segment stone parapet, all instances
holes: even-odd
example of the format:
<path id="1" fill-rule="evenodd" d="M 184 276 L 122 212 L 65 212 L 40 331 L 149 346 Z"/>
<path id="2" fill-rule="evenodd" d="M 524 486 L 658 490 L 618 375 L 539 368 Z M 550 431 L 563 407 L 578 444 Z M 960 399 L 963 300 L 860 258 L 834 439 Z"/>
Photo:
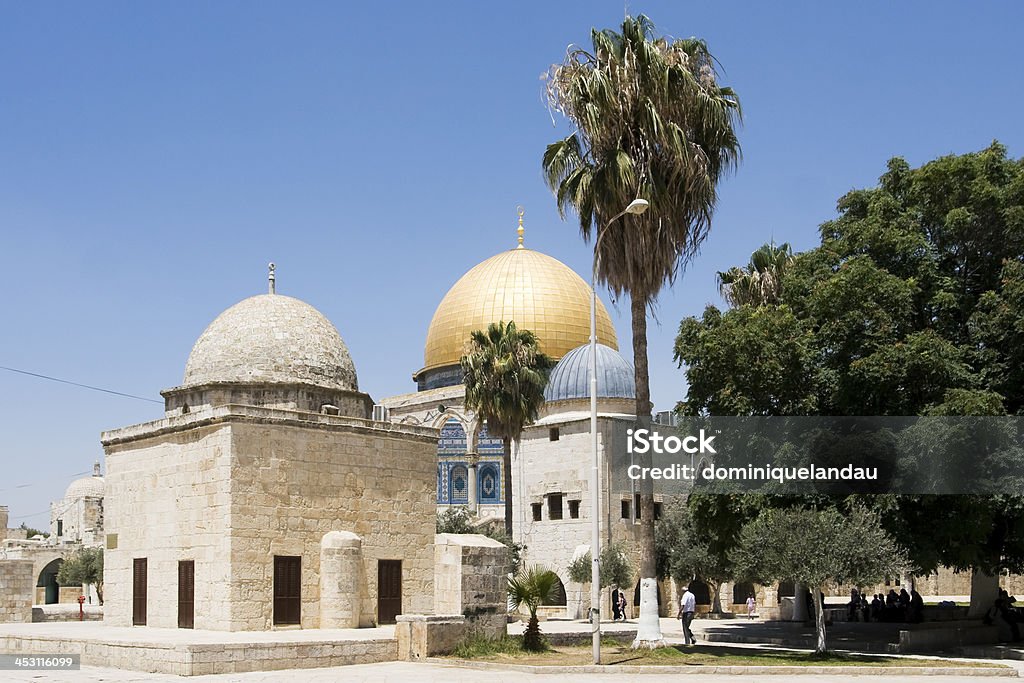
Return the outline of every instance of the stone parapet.
<path id="1" fill-rule="evenodd" d="M 420 661 L 428 657 L 451 652 L 468 633 L 467 620 L 461 615 L 432 615 L 404 614 L 398 616 L 395 632 L 398 643 L 398 659 L 405 661 Z"/>
<path id="2" fill-rule="evenodd" d="M 35 583 L 35 576 L 33 572 L 33 562 L 29 560 L 10 560 L 0 560 L 0 622 L 7 623 L 31 623 L 33 598 Z"/>

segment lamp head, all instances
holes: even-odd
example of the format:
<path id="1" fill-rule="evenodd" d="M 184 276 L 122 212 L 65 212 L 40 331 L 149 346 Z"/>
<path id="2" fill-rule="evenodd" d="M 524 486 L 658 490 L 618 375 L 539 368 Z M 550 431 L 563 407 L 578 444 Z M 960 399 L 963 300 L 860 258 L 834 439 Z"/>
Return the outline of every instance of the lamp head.
<path id="1" fill-rule="evenodd" d="M 644 199 L 637 198 L 630 203 L 626 208 L 626 213 L 637 215 L 642 214 L 648 209 L 650 205 L 648 201 Z"/>

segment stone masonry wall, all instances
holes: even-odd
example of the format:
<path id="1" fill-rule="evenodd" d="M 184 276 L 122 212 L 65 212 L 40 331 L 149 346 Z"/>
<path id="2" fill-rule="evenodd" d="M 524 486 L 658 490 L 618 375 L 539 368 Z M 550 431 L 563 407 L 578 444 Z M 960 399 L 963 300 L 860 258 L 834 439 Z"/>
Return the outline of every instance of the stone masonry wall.
<path id="1" fill-rule="evenodd" d="M 302 628 L 320 627 L 320 573 L 321 539 L 330 531 L 348 531 L 361 538 L 362 573 L 359 579 L 360 627 L 376 624 L 378 559 L 402 560 L 402 612 L 427 614 L 433 609 L 436 460 L 436 433 L 412 434 L 396 430 L 365 428 L 321 428 L 266 422 L 240 422 L 233 425 L 231 447 L 231 565 L 230 626 L 232 630 L 259 630 L 272 628 L 273 555 L 302 557 Z"/>
<path id="2" fill-rule="evenodd" d="M 31 560 L 0 560 L 0 623 L 32 623 L 32 609 L 35 580 L 33 572 L 33 564 Z"/>
<path id="3" fill-rule="evenodd" d="M 468 629 L 478 630 L 491 637 L 497 637 L 504 633 L 507 620 L 507 548 L 499 542 L 481 535 L 469 534 L 438 534 L 435 538 L 435 588 L 434 611 L 436 615 L 464 615 Z"/>
<path id="4" fill-rule="evenodd" d="M 177 574 L 179 560 L 195 561 L 195 629 L 225 629 L 229 606 L 230 571 L 226 560 L 230 557 L 230 530 L 232 522 L 229 492 L 231 427 L 222 423 L 169 433 L 106 447 L 106 542 L 104 577 L 105 622 L 119 627 L 132 625 L 133 559 L 147 557 L 148 590 L 147 621 L 149 626 L 177 628 Z"/>

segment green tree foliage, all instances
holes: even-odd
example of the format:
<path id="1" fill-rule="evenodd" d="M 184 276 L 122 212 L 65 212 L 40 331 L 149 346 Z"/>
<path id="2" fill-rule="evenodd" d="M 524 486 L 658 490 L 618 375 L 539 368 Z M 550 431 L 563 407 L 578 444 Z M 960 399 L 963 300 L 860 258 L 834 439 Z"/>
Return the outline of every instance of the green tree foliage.
<path id="1" fill-rule="evenodd" d="M 49 532 L 46 532 L 27 526 L 27 524 L 23 522 L 18 528 L 25 532 L 25 537 L 30 539 L 37 535 L 45 537 L 49 537 Z"/>
<path id="2" fill-rule="evenodd" d="M 489 434 L 503 439 L 503 469 L 505 481 L 505 533 L 512 536 L 512 503 L 511 444 L 519 439 L 525 426 L 535 420 L 544 401 L 543 393 L 549 372 L 554 365 L 551 359 L 540 351 L 538 339 L 531 331 L 518 329 L 513 321 L 490 324 L 486 331 L 472 331 L 467 352 L 461 359 L 465 388 L 465 404 L 468 409 L 474 411 L 479 419 L 486 421 Z"/>
<path id="3" fill-rule="evenodd" d="M 706 584 L 712 599 L 712 612 L 718 613 L 722 611 L 719 592 L 722 583 L 733 578 L 734 569 L 727 551 L 732 547 L 732 539 L 724 543 L 719 539 L 699 530 L 687 501 L 680 497 L 665 505 L 663 515 L 656 525 L 658 571 L 659 577 L 669 577 L 686 586 L 696 579 Z"/>
<path id="4" fill-rule="evenodd" d="M 740 575 L 759 582 L 790 581 L 809 587 L 814 598 L 817 633 L 816 652 L 823 653 L 827 648 L 821 593 L 826 586 L 839 583 L 861 585 L 878 583 L 887 575 L 898 574 L 910 568 L 906 554 L 883 529 L 878 514 L 857 506 L 846 515 L 835 509 L 817 510 L 796 508 L 784 509 L 766 509 L 755 519 L 744 526 L 731 556 Z"/>
<path id="5" fill-rule="evenodd" d="M 437 512 L 436 533 L 463 534 L 482 534 L 505 545 L 508 553 L 508 560 L 507 572 L 514 574 L 518 573 L 521 567 L 522 555 L 526 548 L 525 544 L 515 542 L 512 537 L 505 533 L 504 528 L 491 523 L 474 526 L 472 513 L 465 506 L 451 506 Z"/>
<path id="6" fill-rule="evenodd" d="M 725 300 L 733 306 L 775 304 L 780 300 L 782 288 L 782 279 L 793 257 L 790 245 L 786 243 L 776 246 L 773 242 L 764 245 L 754 252 L 747 266 L 742 268 L 736 267 L 717 274 L 719 290 Z"/>
<path id="7" fill-rule="evenodd" d="M 95 588 L 101 605 L 103 601 L 103 576 L 104 556 L 102 548 L 91 547 L 79 549 L 61 563 L 57 576 L 57 582 L 63 586 L 80 586 L 84 584 L 92 584 Z"/>
<path id="8" fill-rule="evenodd" d="M 540 605 L 552 599 L 559 583 L 559 579 L 553 571 L 537 566 L 533 566 L 521 571 L 508 579 L 508 591 L 509 601 L 513 609 L 518 609 L 522 606 L 526 606 L 530 615 L 527 627 L 523 635 L 523 648 L 532 651 L 541 651 L 546 649 L 546 644 L 542 637 L 537 616 L 537 610 Z"/>
<path id="9" fill-rule="evenodd" d="M 726 312 L 710 305 L 701 317 L 681 321 L 674 357 L 686 370 L 689 392 L 677 409 L 687 415 L 1024 415 L 1024 160 L 1008 160 L 1004 146 L 994 143 L 980 152 L 940 158 L 914 170 L 899 157 L 890 161 L 876 188 L 851 191 L 838 201 L 839 217 L 820 226 L 821 245 L 794 257 L 785 268 L 777 301 L 743 302 Z M 927 572 L 940 565 L 988 571 L 1024 571 L 1024 500 L 1008 482 L 1005 495 L 944 497 L 906 496 L 868 501 L 886 509 L 885 524 L 904 541 L 917 565 Z M 701 523 L 716 525 L 716 514 L 699 515 Z M 735 520 L 727 506 L 720 519 Z M 807 502 L 787 500 L 773 505 Z"/>
<path id="10" fill-rule="evenodd" d="M 704 41 L 697 39 L 673 40 L 654 36 L 654 26 L 646 16 L 625 18 L 620 31 L 591 31 L 592 49 L 572 47 L 563 62 L 551 68 L 547 83 L 550 105 L 571 120 L 576 131 L 546 148 L 542 164 L 548 186 L 554 191 L 560 212 L 576 211 L 584 240 L 595 239 L 598 280 L 618 296 L 626 293 L 630 296 L 638 428 L 649 425 L 651 411 L 647 343 L 647 311 L 665 284 L 670 283 L 697 251 L 710 230 L 720 179 L 737 163 L 741 150 L 735 133 L 740 113 L 739 101 L 732 89 L 719 85 L 715 61 Z M 655 577 L 653 491 L 646 485 L 641 489 L 641 577 Z M 627 215 L 610 224 L 636 197 L 648 200 L 651 208 L 643 215 Z M 641 624 L 651 624 L 652 642 L 661 641 L 656 619 L 641 617 Z"/>
<path id="11" fill-rule="evenodd" d="M 633 583 L 633 568 L 628 556 L 620 544 L 614 543 L 604 546 L 601 550 L 599 568 L 601 589 L 611 586 L 629 587 Z M 592 577 L 591 554 L 589 551 L 572 561 L 568 567 L 568 575 L 570 580 L 576 583 L 589 584 Z"/>

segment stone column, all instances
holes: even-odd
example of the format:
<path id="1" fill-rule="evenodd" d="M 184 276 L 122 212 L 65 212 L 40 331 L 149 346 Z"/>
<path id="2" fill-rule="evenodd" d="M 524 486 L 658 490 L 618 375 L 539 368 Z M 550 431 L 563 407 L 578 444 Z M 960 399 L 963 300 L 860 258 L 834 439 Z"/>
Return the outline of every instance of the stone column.
<path id="1" fill-rule="evenodd" d="M 4 541 L 7 537 L 7 532 L 9 517 L 9 510 L 7 506 L 0 506 L 0 542 Z"/>
<path id="2" fill-rule="evenodd" d="M 468 470 L 468 493 L 469 509 L 472 514 L 476 515 L 478 508 L 478 482 L 477 478 L 478 470 L 479 454 L 472 452 L 467 452 Z"/>
<path id="3" fill-rule="evenodd" d="M 321 543 L 320 584 L 320 628 L 358 628 L 360 616 L 359 575 L 362 567 L 361 548 L 361 538 L 354 533 L 341 531 L 332 531 L 324 536 Z"/>

